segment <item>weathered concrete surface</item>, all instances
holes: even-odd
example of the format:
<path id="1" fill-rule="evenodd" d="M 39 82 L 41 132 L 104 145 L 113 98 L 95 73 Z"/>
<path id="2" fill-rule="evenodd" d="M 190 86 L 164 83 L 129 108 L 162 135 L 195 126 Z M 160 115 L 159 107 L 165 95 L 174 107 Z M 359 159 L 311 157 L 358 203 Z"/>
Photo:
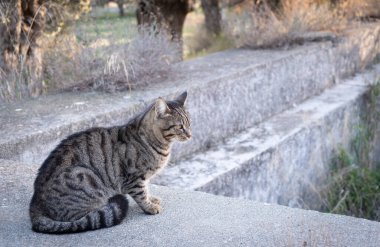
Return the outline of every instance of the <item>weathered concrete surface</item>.
<path id="1" fill-rule="evenodd" d="M 164 210 L 161 214 L 153 216 L 144 215 L 135 203 L 131 202 L 131 208 L 126 220 L 119 226 L 86 233 L 63 235 L 51 235 L 32 233 L 28 215 L 28 206 L 32 193 L 32 186 L 37 169 L 36 165 L 27 165 L 4 160 L 0 160 L 0 190 L 1 194 L 0 215 L 0 245 L 6 247 L 17 246 L 192 246 L 276 246 L 348 246 L 376 247 L 380 241 L 380 223 L 351 217 L 341 216 L 284 207 L 276 205 L 264 204 L 251 201 L 216 196 L 199 192 L 191 192 L 163 187 L 152 186 L 152 192 L 162 198 Z"/>
<path id="2" fill-rule="evenodd" d="M 372 23 L 358 28 L 358 27 L 350 29 L 345 31 L 345 38 L 340 41 L 336 48 L 331 50 L 334 67 L 334 75 L 336 75 L 336 82 L 339 83 L 343 79 L 354 74 L 355 73 L 366 68 L 370 64 L 374 61 L 379 54 L 380 48 L 380 27 L 379 23 Z"/>
<path id="3" fill-rule="evenodd" d="M 361 121 L 361 114 L 365 113 L 363 101 L 364 95 L 368 90 L 368 83 L 376 81 L 380 76 L 380 64 L 371 70 L 346 81 L 326 91 L 322 94 L 306 101 L 292 109 L 277 115 L 252 128 L 246 130 L 207 151 L 196 154 L 185 160 L 177 162 L 176 166 L 165 169 L 153 183 L 192 190 L 198 190 L 224 196 L 236 197 L 303 208 L 320 209 L 323 203 L 319 193 L 324 184 L 334 150 L 338 149 L 340 145 L 347 147 L 353 138 Z"/>
<path id="4" fill-rule="evenodd" d="M 237 130 L 241 130 L 275 113 L 282 111 L 289 105 L 321 91 L 332 83 L 333 77 L 329 63 L 321 63 L 328 60 L 330 44 L 321 44 L 295 48 L 290 51 L 257 51 L 241 50 L 229 51 L 190 61 L 181 65 L 176 72 L 176 80 L 164 82 L 160 85 L 142 92 L 130 92 L 112 95 L 93 93 L 76 95 L 70 94 L 51 96 L 32 101 L 0 106 L 0 133 L 2 137 L 0 141 L 0 158 L 20 160 L 31 163 L 42 161 L 56 144 L 61 139 L 74 132 L 98 125 L 106 126 L 125 123 L 135 112 L 139 111 L 156 97 L 163 96 L 171 96 L 184 90 L 189 90 L 189 106 L 193 121 L 194 137 L 190 143 L 176 151 L 177 157 L 208 145 L 232 133 Z M 312 64 L 322 64 L 316 70 Z M 299 65 L 308 73 L 301 72 Z M 203 126 L 207 120 L 208 128 Z M 246 118 L 244 112 L 250 112 Z M 306 57 L 308 64 L 303 63 Z M 210 119 L 211 114 L 216 118 Z M 287 90 L 292 86 L 292 90 Z"/>
<path id="5" fill-rule="evenodd" d="M 143 91 L 128 92 L 111 95 L 99 93 L 73 94 L 56 95 L 16 104 L 0 106 L 0 158 L 19 160 L 29 163 L 41 163 L 58 141 L 70 134 L 94 126 L 106 126 L 124 124 L 128 119 L 158 96 L 170 98 L 184 90 L 189 90 L 189 108 L 193 121 L 193 140 L 187 143 L 175 146 L 173 160 L 213 145 L 237 131 L 241 131 L 310 97 L 321 92 L 340 80 L 340 76 L 346 76 L 358 70 L 356 51 L 369 50 L 364 46 L 356 46 L 353 50 L 350 42 L 333 44 L 329 42 L 317 44 L 309 44 L 289 50 L 256 51 L 246 50 L 234 50 L 215 54 L 179 64 L 172 79 L 153 86 Z M 380 31 L 376 29 L 374 34 L 366 39 L 366 44 L 371 45 L 371 54 L 378 54 L 379 47 L 371 44 L 377 44 Z"/>

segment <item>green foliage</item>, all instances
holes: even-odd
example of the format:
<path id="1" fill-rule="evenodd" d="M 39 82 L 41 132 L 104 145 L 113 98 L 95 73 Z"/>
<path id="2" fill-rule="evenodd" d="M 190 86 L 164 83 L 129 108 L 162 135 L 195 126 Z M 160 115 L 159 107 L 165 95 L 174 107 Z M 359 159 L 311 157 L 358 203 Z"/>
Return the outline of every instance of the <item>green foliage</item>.
<path id="1" fill-rule="evenodd" d="M 373 169 L 374 165 L 370 156 L 371 152 L 373 149 L 375 133 L 378 127 L 378 123 L 380 120 L 380 111 L 378 103 L 377 104 L 380 93 L 380 78 L 376 83 L 371 85 L 365 97 L 366 109 L 362 117 L 364 124 L 358 126 L 357 133 L 352 145 L 352 148 L 355 153 L 355 157 L 357 158 L 357 162 L 368 167 L 368 168 Z"/>
<path id="2" fill-rule="evenodd" d="M 331 178 L 332 180 L 327 194 L 328 208 L 328 212 L 348 215 L 380 221 L 380 169 L 370 170 L 368 167 L 358 166 L 353 162 L 354 158 L 349 155 L 344 149 L 340 149 L 338 156 L 335 160 Z"/>
<path id="3" fill-rule="evenodd" d="M 380 92 L 380 80 L 371 86 L 366 96 L 366 108 L 365 113 L 362 117 L 365 123 L 357 126 L 357 134 L 352 143 L 352 154 L 341 147 L 337 155 L 333 160 L 331 168 L 330 182 L 325 196 L 327 200 L 326 205 L 329 212 L 348 215 L 380 221 L 380 167 L 372 164 L 371 154 L 373 147 L 375 132 L 377 130 L 380 114 L 378 104 Z"/>

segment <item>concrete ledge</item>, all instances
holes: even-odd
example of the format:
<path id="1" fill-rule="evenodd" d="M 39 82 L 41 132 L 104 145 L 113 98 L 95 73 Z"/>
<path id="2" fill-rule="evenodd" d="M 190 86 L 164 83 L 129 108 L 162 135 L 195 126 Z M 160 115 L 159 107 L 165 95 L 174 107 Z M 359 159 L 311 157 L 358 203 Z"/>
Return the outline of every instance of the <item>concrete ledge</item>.
<path id="1" fill-rule="evenodd" d="M 363 59 L 358 51 L 368 51 L 367 47 L 355 46 L 354 55 L 350 53 L 341 56 L 346 50 L 351 51 L 351 47 L 344 42 L 333 44 L 329 42 L 296 47 L 291 50 L 268 50 L 264 51 L 236 50 L 223 52 L 178 64 L 173 80 L 163 82 L 143 91 L 128 92 L 111 95 L 99 93 L 71 94 L 56 95 L 10 105 L 0 105 L 0 137 L 0 158 L 18 160 L 28 163 L 41 163 L 59 140 L 72 133 L 94 126 L 105 126 L 124 124 L 126 120 L 158 96 L 173 97 L 175 93 L 185 90 L 189 90 L 189 108 L 192 116 L 194 132 L 192 141 L 179 148 L 175 146 L 173 160 L 214 145 L 237 131 L 241 131 L 300 102 L 321 92 L 340 80 L 342 76 L 354 73 Z M 366 45 L 378 44 L 379 30 L 374 28 L 375 32 L 366 41 Z M 375 45 L 371 45 L 373 54 L 377 54 L 380 49 Z"/>
<path id="2" fill-rule="evenodd" d="M 288 51 L 262 51 L 236 50 L 215 54 L 183 63 L 176 70 L 176 79 L 172 81 L 166 81 L 155 87 L 146 90 L 114 94 L 95 93 L 55 95 L 21 103 L 0 106 L 1 124 L 0 158 L 19 160 L 29 163 L 42 162 L 59 140 L 72 133 L 94 126 L 107 126 L 125 123 L 132 116 L 143 108 L 155 98 L 160 96 L 169 97 L 183 90 L 189 90 L 189 106 L 193 121 L 194 135 L 192 142 L 174 152 L 177 157 L 190 153 L 217 141 L 237 130 L 241 130 L 275 113 L 282 111 L 288 106 L 320 91 L 332 83 L 333 77 L 330 64 L 321 62 L 329 60 L 329 50 L 332 44 L 317 44 L 298 48 Z M 315 63 L 323 64 L 318 70 L 312 68 Z M 314 71 L 306 74 L 300 71 L 299 65 L 307 71 Z M 245 112 L 249 112 L 250 117 L 243 117 Z M 307 57 L 308 65 L 302 62 Z M 215 118 L 210 119 L 211 113 Z M 207 128 L 203 123 L 208 122 Z M 294 88 L 289 91 L 290 85 Z"/>
<path id="3" fill-rule="evenodd" d="M 380 64 L 371 70 L 347 80 L 317 96 L 307 100 L 294 108 L 272 117 L 256 126 L 239 133 L 207 151 L 195 154 L 182 161 L 177 162 L 176 166 L 165 169 L 153 182 L 161 185 L 192 190 L 198 190 L 224 196 L 236 197 L 303 208 L 321 209 L 322 203 L 319 192 L 324 184 L 333 153 L 340 145 L 348 147 L 361 122 L 361 115 L 365 114 L 366 110 L 363 103 L 364 95 L 368 90 L 368 85 L 380 77 Z"/>
<path id="4" fill-rule="evenodd" d="M 0 160 L 0 191 L 2 196 L 0 207 L 0 244 L 7 247 L 16 246 L 266 246 L 351 246 L 376 247 L 380 241 L 380 223 L 351 217 L 326 214 L 274 205 L 258 203 L 251 201 L 221 197 L 199 192 L 191 192 L 164 187 L 152 186 L 152 192 L 162 198 L 164 210 L 162 214 L 154 216 L 144 215 L 133 202 L 126 221 L 116 227 L 78 234 L 62 235 L 53 235 L 39 234 L 32 232 L 28 214 L 28 206 L 32 193 L 32 185 L 38 166 L 22 164 L 4 160 Z"/>

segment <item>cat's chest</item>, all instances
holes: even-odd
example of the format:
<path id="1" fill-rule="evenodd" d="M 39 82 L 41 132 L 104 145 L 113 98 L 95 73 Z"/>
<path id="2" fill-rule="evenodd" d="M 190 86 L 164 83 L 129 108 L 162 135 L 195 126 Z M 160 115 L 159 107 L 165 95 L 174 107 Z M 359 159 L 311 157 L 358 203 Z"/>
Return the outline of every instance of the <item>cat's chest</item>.
<path id="1" fill-rule="evenodd" d="M 138 159 L 137 158 L 136 163 L 131 162 L 127 162 L 128 164 L 126 168 L 127 168 L 127 173 L 129 174 L 133 174 L 135 175 L 131 177 L 141 176 L 142 175 L 147 179 L 151 178 L 153 176 L 166 166 L 169 160 L 169 156 L 167 157 L 162 157 L 159 159 L 150 160 L 146 159 Z"/>
<path id="2" fill-rule="evenodd" d="M 149 177 L 154 175 L 159 172 L 159 170 L 163 169 L 167 164 L 169 160 L 169 157 L 162 157 L 161 159 L 157 160 L 156 161 L 151 163 L 152 164 L 147 164 L 146 171 L 145 171 L 147 176 Z"/>

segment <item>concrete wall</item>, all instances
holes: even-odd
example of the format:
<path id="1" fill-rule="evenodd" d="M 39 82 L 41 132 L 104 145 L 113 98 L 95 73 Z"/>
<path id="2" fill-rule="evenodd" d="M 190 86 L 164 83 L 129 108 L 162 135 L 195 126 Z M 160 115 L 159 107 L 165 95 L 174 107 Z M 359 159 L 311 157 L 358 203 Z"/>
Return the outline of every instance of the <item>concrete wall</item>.
<path id="1" fill-rule="evenodd" d="M 193 140 L 179 148 L 175 146 L 174 159 L 214 144 L 237 131 L 242 130 L 288 108 L 293 104 L 322 91 L 333 83 L 334 76 L 332 71 L 334 67 L 331 63 L 330 54 L 331 44 L 318 44 L 300 47 L 287 51 L 261 51 L 239 50 L 229 51 L 183 63 L 176 72 L 176 80 L 164 82 L 160 85 L 160 91 L 156 88 L 142 92 L 123 93 L 112 95 L 98 93 L 55 95 L 29 102 L 20 103 L 9 106 L 0 106 L 1 120 L 0 158 L 21 160 L 27 162 L 42 162 L 42 157 L 46 156 L 57 143 L 61 139 L 71 133 L 97 125 L 108 126 L 125 123 L 135 112 L 140 111 L 155 98 L 162 96 L 170 98 L 184 90 L 189 90 L 188 106 L 192 117 L 193 129 Z M 315 64 L 321 65 L 315 68 Z"/>
<path id="2" fill-rule="evenodd" d="M 365 95 L 369 88 L 369 82 L 375 82 L 380 75 L 380 65 L 373 69 L 350 79 L 344 81 L 339 85 L 327 90 L 320 95 L 307 100 L 291 109 L 266 120 L 258 125 L 241 132 L 208 151 L 197 154 L 177 163 L 175 167 L 166 169 L 154 182 L 159 184 L 186 189 L 198 190 L 220 195 L 243 198 L 263 202 L 275 203 L 294 207 L 319 209 L 324 205 L 319 192 L 324 188 L 330 165 L 336 151 L 341 147 L 349 147 L 363 121 L 362 116 L 366 114 L 368 106 Z"/>
<path id="3" fill-rule="evenodd" d="M 152 186 L 152 194 L 162 199 L 163 211 L 157 215 L 145 215 L 132 199 L 126 220 L 119 225 L 110 228 L 76 234 L 40 234 L 32 231 L 28 213 L 28 207 L 32 193 L 32 186 L 38 165 L 24 164 L 0 159 L 0 192 L 2 196 L 0 200 L 0 236 L 1 246 L 11 247 L 28 246 L 71 246 L 165 246 L 169 247 L 186 246 L 192 247 L 197 246 L 217 247 L 222 246 L 263 246 L 267 247 L 290 246 L 319 246 L 376 247 L 380 241 L 380 223 L 356 218 L 322 213 L 254 202 L 253 201 L 222 197 L 199 192 L 192 192 L 164 187 Z"/>
<path id="4" fill-rule="evenodd" d="M 132 116 L 159 96 L 170 98 L 185 90 L 189 91 L 188 105 L 193 121 L 193 139 L 188 143 L 174 146 L 173 161 L 197 151 L 204 150 L 230 136 L 289 108 L 323 91 L 364 66 L 380 50 L 379 43 L 380 29 L 359 29 L 347 39 L 315 44 L 308 44 L 288 50 L 266 50 L 262 51 L 242 50 L 227 51 L 178 64 L 172 79 L 142 91 L 128 92 L 113 94 L 96 93 L 55 95 L 26 102 L 0 106 L 0 136 L 0 158 L 19 160 L 29 163 L 41 163 L 58 142 L 69 134 L 95 126 L 107 126 L 123 124 Z M 364 33 L 365 42 L 359 42 L 354 38 Z"/>
<path id="5" fill-rule="evenodd" d="M 188 105 L 193 124 L 193 139 L 188 143 L 175 146 L 172 165 L 176 167 L 163 174 L 167 177 L 157 183 L 183 187 L 187 178 L 189 188 L 230 196 L 242 197 L 261 201 L 278 203 L 293 206 L 302 206 L 304 201 L 311 201 L 315 208 L 321 204 L 312 189 L 322 184 L 332 151 L 340 143 L 347 144 L 359 120 L 364 79 L 359 82 L 345 82 L 344 78 L 368 65 L 379 52 L 380 28 L 356 30 L 346 39 L 332 42 L 308 44 L 287 50 L 232 50 L 185 62 L 178 65 L 174 79 L 165 81 L 146 90 L 114 94 L 96 93 L 54 95 L 25 102 L 0 106 L 0 158 L 17 160 L 27 163 L 41 163 L 58 142 L 69 134 L 95 126 L 110 126 L 126 123 L 129 118 L 159 96 L 170 98 L 185 90 L 189 91 Z M 224 140 L 259 123 L 261 127 L 248 135 L 247 143 L 254 142 L 251 147 L 244 146 L 239 139 L 230 146 L 225 146 L 224 154 L 214 153 L 217 159 L 207 164 L 209 157 L 201 158 L 194 152 L 201 151 L 203 156 L 223 146 Z M 321 95 L 322 99 L 305 108 L 302 113 L 275 116 L 286 110 L 294 107 L 306 100 L 327 91 L 332 87 L 336 87 L 329 96 Z M 272 136 L 274 141 L 263 150 L 262 145 L 265 135 Z M 181 157 L 188 157 L 185 163 L 179 162 Z M 268 127 L 266 120 L 274 116 Z M 310 116 L 314 116 L 313 121 L 306 121 Z M 209 170 L 210 166 L 216 168 L 216 172 Z M 235 154 L 239 158 L 233 161 Z"/>

